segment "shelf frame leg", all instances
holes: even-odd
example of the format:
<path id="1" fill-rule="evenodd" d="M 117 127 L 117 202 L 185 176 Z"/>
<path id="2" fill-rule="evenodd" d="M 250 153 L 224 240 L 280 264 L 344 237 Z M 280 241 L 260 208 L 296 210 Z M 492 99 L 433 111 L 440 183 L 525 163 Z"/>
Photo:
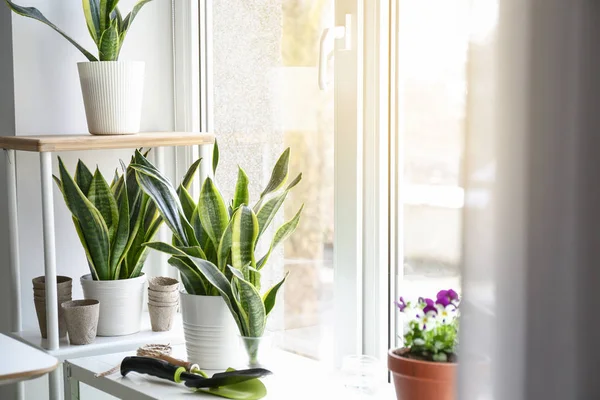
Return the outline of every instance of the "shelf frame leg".
<path id="1" fill-rule="evenodd" d="M 11 300 L 12 307 L 11 324 L 11 331 L 18 332 L 22 330 L 22 317 L 20 265 L 19 242 L 17 187 L 16 150 L 6 150 L 6 169 L 7 191 L 8 210 L 9 246 L 10 278 L 12 283 Z M 20 382 L 16 384 L 16 398 L 19 400 L 24 400 L 24 383 Z"/>
<path id="2" fill-rule="evenodd" d="M 40 155 L 40 160 L 42 191 L 42 215 L 44 254 L 45 275 L 46 285 L 46 303 L 48 350 L 57 350 L 59 346 L 58 303 L 57 299 L 56 262 L 54 215 L 53 193 L 52 182 L 52 153 L 43 151 Z M 52 373 L 50 380 L 52 389 Z"/>
<path id="3" fill-rule="evenodd" d="M 61 373 L 61 368 L 59 367 L 53 371 L 48 374 L 49 388 L 49 400 L 61 400 L 62 398 L 61 394 L 62 390 Z"/>
<path id="4" fill-rule="evenodd" d="M 76 378 L 72 377 L 71 371 L 71 367 L 69 361 L 65 361 L 63 365 L 64 392 L 64 400 L 80 400 L 80 387 L 79 382 Z"/>

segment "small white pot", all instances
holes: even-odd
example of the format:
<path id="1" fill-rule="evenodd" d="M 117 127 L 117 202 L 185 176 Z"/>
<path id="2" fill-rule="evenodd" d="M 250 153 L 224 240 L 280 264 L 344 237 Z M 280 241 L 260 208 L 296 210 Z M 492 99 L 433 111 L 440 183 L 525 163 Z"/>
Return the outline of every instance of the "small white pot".
<path id="1" fill-rule="evenodd" d="M 89 133 L 97 135 L 135 134 L 139 132 L 142 106 L 144 82 L 144 72 L 145 66 L 144 62 L 130 61 L 100 61 L 96 62 L 78 62 L 78 68 Z"/>
<path id="2" fill-rule="evenodd" d="M 144 290 L 146 282 L 146 278 L 143 274 L 136 278 L 117 280 L 96 281 L 92 279 L 91 275 L 88 274 L 81 277 L 80 279 L 85 299 L 94 299 L 99 301 L 100 305 L 100 312 L 97 333 L 98 336 L 120 336 L 132 334 L 139 332 L 141 328 L 141 322 L 144 298 Z"/>
<path id="3" fill-rule="evenodd" d="M 180 303 L 183 321 L 186 325 L 184 331 L 188 361 L 199 365 L 201 369 L 218 370 L 223 370 L 231 367 L 235 367 L 240 357 L 238 343 L 238 328 L 229 309 L 221 296 L 210 296 L 190 295 L 181 290 L 181 299 Z"/>

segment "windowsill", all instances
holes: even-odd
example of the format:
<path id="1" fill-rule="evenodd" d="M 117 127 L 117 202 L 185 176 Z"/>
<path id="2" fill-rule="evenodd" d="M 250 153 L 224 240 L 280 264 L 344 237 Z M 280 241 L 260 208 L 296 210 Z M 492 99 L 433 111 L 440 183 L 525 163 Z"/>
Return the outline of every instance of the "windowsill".
<path id="1" fill-rule="evenodd" d="M 344 380 L 340 372 L 329 371 L 319 362 L 290 353 L 276 350 L 269 368 L 275 374 L 263 380 L 268 390 L 268 394 L 265 400 L 306 400 L 311 398 L 321 400 L 335 400 L 343 398 L 349 400 L 388 400 L 394 398 L 392 386 L 383 380 L 378 386 L 377 393 L 371 396 L 355 394 L 344 387 Z M 95 374 L 103 372 L 119 364 L 124 357 L 134 355 L 135 351 L 70 360 L 69 362 L 73 378 L 111 395 L 124 398 L 136 397 L 146 399 L 185 399 L 189 398 L 190 393 L 184 386 L 144 375 L 132 373 L 123 378 L 117 373 L 104 378 L 94 378 Z M 181 345 L 174 346 L 173 357 L 185 359 L 185 347 Z M 215 399 L 213 396 L 196 393 L 193 398 Z M 385 375 L 385 370 L 382 370 L 382 379 Z"/>

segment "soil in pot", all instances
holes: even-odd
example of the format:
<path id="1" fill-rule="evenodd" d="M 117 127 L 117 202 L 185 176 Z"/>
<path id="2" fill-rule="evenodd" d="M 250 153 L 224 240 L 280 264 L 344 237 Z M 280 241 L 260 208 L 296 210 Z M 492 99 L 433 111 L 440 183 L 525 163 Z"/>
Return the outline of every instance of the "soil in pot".
<path id="1" fill-rule="evenodd" d="M 428 400 L 432 399 L 441 400 L 455 400 L 455 384 L 457 372 L 457 364 L 452 362 L 435 362 L 420 360 L 418 356 L 408 354 L 408 349 L 396 349 L 388 351 L 388 367 L 392 374 L 398 400 Z"/>

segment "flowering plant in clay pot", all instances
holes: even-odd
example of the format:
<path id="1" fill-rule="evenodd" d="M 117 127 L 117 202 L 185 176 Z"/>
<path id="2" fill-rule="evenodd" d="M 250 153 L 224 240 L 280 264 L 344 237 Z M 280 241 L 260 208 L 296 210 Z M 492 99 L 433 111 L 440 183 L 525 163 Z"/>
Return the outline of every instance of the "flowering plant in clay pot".
<path id="1" fill-rule="evenodd" d="M 433 398 L 441 400 L 454 400 L 454 384 L 456 373 L 460 299 L 456 291 L 450 289 L 439 291 L 435 299 L 425 298 L 420 298 L 415 302 L 405 301 L 402 296 L 394 304 L 405 317 L 404 342 L 404 347 L 390 350 L 388 354 L 388 366 L 393 376 L 398 400 L 421 400 Z"/>

